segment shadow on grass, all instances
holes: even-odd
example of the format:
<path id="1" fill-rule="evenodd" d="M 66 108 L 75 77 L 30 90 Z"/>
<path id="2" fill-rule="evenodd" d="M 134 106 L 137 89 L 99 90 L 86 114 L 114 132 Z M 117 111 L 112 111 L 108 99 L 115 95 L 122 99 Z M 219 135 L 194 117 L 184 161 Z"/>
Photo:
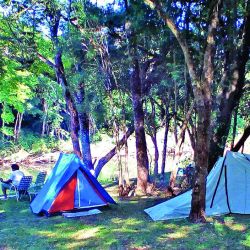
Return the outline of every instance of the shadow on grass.
<path id="1" fill-rule="evenodd" d="M 244 249 L 250 246 L 250 236 L 249 232 L 250 220 L 250 216 L 238 216 L 240 215 L 209 218 L 207 224 L 191 224 L 186 220 L 174 220 L 162 222 L 154 222 L 142 211 L 147 207 L 153 205 L 154 201 L 151 199 L 143 199 L 141 200 L 126 201 L 102 210 L 102 214 L 85 217 L 67 219 L 60 216 L 50 217 L 37 217 L 30 212 L 29 205 L 27 201 L 18 202 L 11 200 L 0 202 L 0 210 L 4 212 L 0 217 L 0 232 L 1 236 L 0 249 L 4 248 L 11 249 L 114 249 L 219 249 L 223 248 L 236 249 Z"/>

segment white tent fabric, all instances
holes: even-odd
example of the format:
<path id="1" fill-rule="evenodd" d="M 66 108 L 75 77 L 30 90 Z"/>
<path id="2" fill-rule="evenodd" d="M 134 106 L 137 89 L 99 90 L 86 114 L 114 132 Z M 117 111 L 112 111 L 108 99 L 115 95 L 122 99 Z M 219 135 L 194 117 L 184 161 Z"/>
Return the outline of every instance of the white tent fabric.
<path id="1" fill-rule="evenodd" d="M 220 157 L 207 177 L 206 188 L 206 215 L 210 216 L 231 213 L 250 214 L 250 155 L 243 154 L 228 151 L 225 157 Z M 164 220 L 188 217 L 191 207 L 191 197 L 192 191 L 190 190 L 176 197 L 150 208 L 143 210 L 155 221 L 160 220 Z"/>

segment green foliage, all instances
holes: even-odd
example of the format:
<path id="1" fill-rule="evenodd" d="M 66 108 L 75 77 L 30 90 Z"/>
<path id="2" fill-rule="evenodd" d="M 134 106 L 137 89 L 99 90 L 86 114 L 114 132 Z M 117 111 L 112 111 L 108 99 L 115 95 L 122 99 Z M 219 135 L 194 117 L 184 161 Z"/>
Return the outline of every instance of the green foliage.
<path id="1" fill-rule="evenodd" d="M 93 134 L 92 133 L 90 137 L 91 143 L 95 143 L 101 141 L 102 139 L 101 133 L 98 131 L 97 132 Z"/>
<path id="2" fill-rule="evenodd" d="M 33 153 L 44 153 L 49 152 L 52 150 L 59 150 L 59 140 L 57 140 L 54 138 L 49 136 L 40 138 L 40 135 L 32 133 L 33 132 L 27 131 L 23 131 L 21 134 L 19 141 L 19 143 L 20 147 L 24 149 L 26 151 Z"/>
<path id="3" fill-rule="evenodd" d="M 19 150 L 18 146 L 15 145 L 11 140 L 3 138 L 1 138 L 0 141 L 0 157 L 4 157 L 3 158 L 12 154 L 13 153 L 17 152 Z"/>
<path id="4" fill-rule="evenodd" d="M 1 116 L 1 117 L 4 122 L 4 123 L 9 124 L 14 122 L 15 117 L 10 106 L 3 104 L 4 106 L 3 105 L 3 110 Z"/>
<path id="5" fill-rule="evenodd" d="M 38 141 L 39 140 L 39 136 L 29 132 L 23 131 L 22 132 L 19 139 L 19 143 L 22 148 L 26 151 L 31 151 L 32 149 L 32 145 Z"/>

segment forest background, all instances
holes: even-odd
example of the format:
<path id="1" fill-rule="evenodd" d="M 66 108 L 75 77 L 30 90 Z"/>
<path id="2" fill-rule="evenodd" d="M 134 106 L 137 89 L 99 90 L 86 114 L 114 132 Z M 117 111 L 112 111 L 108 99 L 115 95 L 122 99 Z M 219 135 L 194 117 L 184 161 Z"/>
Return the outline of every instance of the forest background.
<path id="1" fill-rule="evenodd" d="M 155 175 L 165 173 L 167 164 L 176 170 L 182 159 L 184 165 L 194 160 L 196 166 L 195 185 L 197 192 L 193 195 L 192 210 L 189 217 L 195 221 L 204 220 L 205 177 L 219 156 L 223 154 L 226 147 L 236 151 L 243 149 L 250 132 L 249 123 L 249 112 L 250 108 L 249 95 L 250 66 L 249 61 L 250 33 L 250 1 L 166 1 L 119 1 L 101 6 L 94 2 L 81 0 L 57 1 L 1 1 L 0 32 L 0 118 L 0 153 L 2 157 L 10 156 L 22 149 L 30 153 L 40 153 L 61 150 L 63 141 L 71 140 L 72 151 L 80 157 L 89 169 L 94 169 L 97 177 L 104 167 L 116 154 L 119 185 L 130 185 L 128 164 L 129 150 L 128 138 L 135 132 L 134 162 L 129 165 L 137 175 L 137 192 L 148 193 L 150 171 Z M 105 138 L 110 146 L 101 146 L 101 150 L 96 152 L 94 143 Z M 172 172 L 170 184 L 174 183 L 176 171 Z M 174 159 L 170 164 L 166 159 L 167 154 Z M 187 150 L 188 159 L 182 158 Z M 184 149 L 187 144 L 191 145 Z"/>

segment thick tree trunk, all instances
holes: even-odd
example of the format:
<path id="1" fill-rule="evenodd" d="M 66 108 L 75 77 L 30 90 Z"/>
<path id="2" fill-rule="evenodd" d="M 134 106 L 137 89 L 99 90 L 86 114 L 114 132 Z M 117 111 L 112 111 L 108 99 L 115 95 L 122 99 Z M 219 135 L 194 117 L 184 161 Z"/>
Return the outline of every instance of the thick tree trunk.
<path id="1" fill-rule="evenodd" d="M 116 153 L 116 148 L 118 147 L 116 146 L 103 157 L 99 160 L 95 168 L 95 174 L 96 178 L 98 177 L 102 169 L 109 160 L 111 160 Z M 119 144 L 118 146 L 121 147 L 126 143 L 129 136 L 133 134 L 134 130 L 134 128 L 130 128 L 119 142 Z"/>
<path id="2" fill-rule="evenodd" d="M 82 157 L 83 161 L 87 167 L 89 169 L 93 169 L 92 158 L 91 150 L 90 145 L 89 125 L 89 118 L 87 113 L 85 112 L 78 112 L 78 116 L 80 128 L 80 138 L 82 149 Z"/>
<path id="3" fill-rule="evenodd" d="M 136 147 L 137 169 L 137 189 L 139 192 L 146 193 L 149 175 L 149 170 L 148 161 L 147 148 L 145 132 L 144 127 L 144 116 L 142 96 L 142 89 L 141 84 L 139 64 L 138 60 L 134 54 L 133 59 L 133 70 L 131 76 L 130 83 L 130 87 L 132 95 L 132 101 L 134 117 L 134 123 L 136 143 Z"/>
<path id="4" fill-rule="evenodd" d="M 235 152 L 239 151 L 241 147 L 243 147 L 245 142 L 250 135 L 250 125 L 246 127 L 241 138 L 240 139 L 237 143 L 232 149 L 233 152 Z"/>
<path id="5" fill-rule="evenodd" d="M 85 96 L 84 89 L 84 84 L 80 83 L 79 82 L 77 93 L 76 91 L 75 96 L 76 108 L 78 113 L 79 127 L 80 128 L 79 133 L 82 150 L 82 159 L 84 163 L 88 169 L 93 169 L 92 159 L 90 143 L 89 121 L 89 119 L 88 114 L 83 110 L 84 94 Z"/>
<path id="6" fill-rule="evenodd" d="M 192 194 L 191 209 L 189 217 L 191 221 L 196 222 L 206 222 L 205 212 L 205 208 L 206 186 L 206 180 L 208 163 L 209 149 L 209 134 L 211 111 L 211 105 L 208 100 L 204 106 L 197 107 L 198 119 L 197 130 L 196 153 L 196 163 L 195 161 L 196 166 L 195 183 Z"/>
<path id="7" fill-rule="evenodd" d="M 60 83 L 64 91 L 64 95 L 67 107 L 69 111 L 70 115 L 70 123 L 71 137 L 74 153 L 80 157 L 81 157 L 81 153 L 79 141 L 78 137 L 79 125 L 78 114 L 71 94 L 68 88 L 68 84 L 64 73 L 64 69 L 61 57 L 61 53 L 60 51 L 56 53 L 55 60 L 55 69 L 58 83 Z"/>

